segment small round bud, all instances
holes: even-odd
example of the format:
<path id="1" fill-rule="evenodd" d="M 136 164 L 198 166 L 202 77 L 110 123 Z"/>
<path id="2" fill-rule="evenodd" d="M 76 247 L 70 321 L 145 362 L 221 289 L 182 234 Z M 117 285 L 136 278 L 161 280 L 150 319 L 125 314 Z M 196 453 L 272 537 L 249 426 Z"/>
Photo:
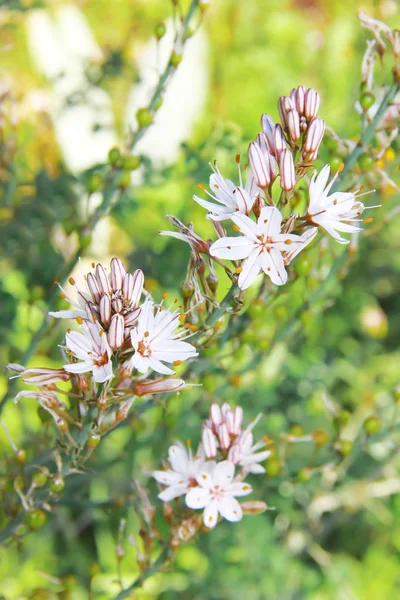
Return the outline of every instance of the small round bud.
<path id="1" fill-rule="evenodd" d="M 312 469 L 309 467 L 303 467 L 297 474 L 297 480 L 300 482 L 304 483 L 310 481 L 310 480 L 312 476 Z"/>
<path id="2" fill-rule="evenodd" d="M 155 28 L 155 36 L 157 40 L 159 40 L 164 36 L 166 32 L 166 28 L 165 24 L 161 22 L 162 23 L 157 24 Z"/>
<path id="3" fill-rule="evenodd" d="M 369 435 L 373 435 L 379 432 L 381 428 L 381 421 L 375 416 L 370 416 L 365 420 L 364 424 L 364 428 L 367 434 Z"/>
<path id="4" fill-rule="evenodd" d="M 330 159 L 329 163 L 331 168 L 331 170 L 333 173 L 337 172 L 342 164 L 342 158 L 339 156 L 334 156 Z"/>
<path id="5" fill-rule="evenodd" d="M 313 432 L 312 437 L 313 437 L 314 443 L 317 447 L 320 447 L 326 444 L 328 440 L 328 436 L 326 431 L 322 429 L 318 429 Z"/>
<path id="6" fill-rule="evenodd" d="M 64 489 L 65 483 L 63 479 L 59 476 L 57 476 L 49 482 L 49 487 L 52 493 L 58 493 L 60 492 Z"/>
<path id="7" fill-rule="evenodd" d="M 293 436 L 298 437 L 302 436 L 304 432 L 303 427 L 299 424 L 294 424 L 290 427 L 289 432 L 289 434 Z"/>
<path id="8" fill-rule="evenodd" d="M 267 459 L 265 467 L 267 477 L 272 478 L 278 475 L 281 471 L 281 464 L 278 458 L 272 456 Z"/>
<path id="9" fill-rule="evenodd" d="M 368 89 L 368 85 L 367 81 L 362 81 L 360 85 L 360 94 L 361 94 L 365 93 Z"/>
<path id="10" fill-rule="evenodd" d="M 48 478 L 46 474 L 42 471 L 37 471 L 33 474 L 32 479 L 32 484 L 36 487 L 43 487 L 47 482 Z"/>
<path id="11" fill-rule="evenodd" d="M 118 179 L 118 186 L 119 188 L 124 189 L 130 186 L 131 182 L 131 175 L 129 171 L 126 171 L 122 172 Z"/>
<path id="12" fill-rule="evenodd" d="M 369 170 L 372 167 L 374 163 L 374 159 L 369 155 L 367 153 L 363 153 L 358 159 L 358 163 L 361 169 L 367 171 L 365 170 Z"/>
<path id="13" fill-rule="evenodd" d="M 121 154 L 119 148 L 115 147 L 109 150 L 108 157 L 110 164 L 114 166 L 118 166 L 121 156 Z"/>
<path id="14" fill-rule="evenodd" d="M 22 465 L 25 464 L 27 456 L 26 455 L 26 451 L 23 449 L 19 449 L 18 451 L 17 449 L 16 456 L 17 462 Z"/>
<path id="15" fill-rule="evenodd" d="M 122 168 L 127 171 L 132 171 L 138 169 L 140 165 L 140 160 L 138 156 L 134 155 L 131 155 L 123 157 L 122 162 Z"/>
<path id="16" fill-rule="evenodd" d="M 25 522 L 27 526 L 31 529 L 35 530 L 41 528 L 45 524 L 46 520 L 46 513 L 40 509 L 36 509 L 26 513 L 25 518 Z"/>
<path id="17" fill-rule="evenodd" d="M 97 434 L 91 433 L 88 438 L 87 444 L 89 448 L 96 448 L 100 441 L 101 437 Z"/>
<path id="18" fill-rule="evenodd" d="M 360 99 L 360 103 L 362 107 L 365 111 L 369 109 L 375 102 L 375 96 L 372 92 L 366 91 L 361 94 Z"/>
<path id="19" fill-rule="evenodd" d="M 174 52 L 173 52 L 170 59 L 171 63 L 174 67 L 177 67 L 181 62 L 183 57 L 182 54 L 181 54 Z"/>
<path id="20" fill-rule="evenodd" d="M 103 188 L 104 181 L 101 175 L 94 173 L 88 177 L 86 184 L 87 190 L 91 193 L 97 192 Z"/>
<path id="21" fill-rule="evenodd" d="M 338 445 L 338 450 L 340 454 L 344 457 L 348 456 L 352 451 L 353 449 L 353 444 L 351 441 L 347 440 L 341 440 Z"/>
<path id="22" fill-rule="evenodd" d="M 153 121 L 153 119 L 151 111 L 147 108 L 139 108 L 136 113 L 136 118 L 138 123 L 140 127 L 147 127 L 151 125 Z"/>

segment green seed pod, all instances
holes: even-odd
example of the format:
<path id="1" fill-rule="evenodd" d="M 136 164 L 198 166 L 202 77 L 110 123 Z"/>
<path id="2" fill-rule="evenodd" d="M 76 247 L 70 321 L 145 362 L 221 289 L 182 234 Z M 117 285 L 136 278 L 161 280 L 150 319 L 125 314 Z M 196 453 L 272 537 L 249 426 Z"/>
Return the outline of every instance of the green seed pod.
<path id="1" fill-rule="evenodd" d="M 360 103 L 363 109 L 363 110 L 367 110 L 374 104 L 376 99 L 374 94 L 373 93 L 368 91 L 365 91 L 361 94 L 360 99 Z"/>
<path id="2" fill-rule="evenodd" d="M 48 479 L 47 475 L 42 471 L 37 471 L 33 474 L 32 479 L 32 484 L 36 487 L 42 487 L 47 483 Z"/>
<path id="3" fill-rule="evenodd" d="M 342 164 L 342 158 L 338 156 L 333 156 L 330 160 L 329 162 L 332 172 L 337 172 Z"/>
<path id="4" fill-rule="evenodd" d="M 153 119 L 151 111 L 147 108 L 139 108 L 136 113 L 136 118 L 139 125 L 139 127 L 147 127 L 151 125 L 153 121 Z"/>
<path id="5" fill-rule="evenodd" d="M 374 164 L 374 160 L 371 156 L 366 153 L 364 153 L 358 158 L 358 163 L 361 169 L 366 171 L 370 169 L 373 165 Z"/>
<path id="6" fill-rule="evenodd" d="M 173 52 L 170 59 L 171 63 L 174 67 L 177 67 L 181 62 L 183 57 L 182 54 L 179 54 L 175 52 Z"/>
<path id="7" fill-rule="evenodd" d="M 108 154 L 108 158 L 111 165 L 115 166 L 119 165 L 118 164 L 119 159 L 120 161 L 121 155 L 119 148 L 115 147 L 111 149 L 110 150 Z"/>
<path id="8" fill-rule="evenodd" d="M 39 529 L 45 524 L 47 517 L 45 512 L 39 509 L 36 509 L 26 513 L 25 518 L 25 522 L 28 527 L 33 530 Z"/>
<path id="9" fill-rule="evenodd" d="M 318 447 L 320 447 L 326 444 L 328 440 L 328 436 L 326 431 L 322 429 L 318 429 L 313 432 L 312 436 L 314 441 L 314 444 Z"/>
<path id="10" fill-rule="evenodd" d="M 310 481 L 310 480 L 312 476 L 312 471 L 310 467 L 303 467 L 297 474 L 297 480 L 300 482 L 304 483 Z"/>
<path id="11" fill-rule="evenodd" d="M 138 169 L 141 163 L 139 157 L 134 155 L 130 155 L 122 158 L 122 168 L 127 171 L 132 171 Z"/>
<path id="12" fill-rule="evenodd" d="M 342 440 L 339 442 L 338 449 L 339 453 L 344 457 L 348 456 L 351 453 L 353 449 L 353 444 L 351 441 L 347 440 Z"/>
<path id="13" fill-rule="evenodd" d="M 118 186 L 119 188 L 124 189 L 130 186 L 131 182 L 131 175 L 129 171 L 126 171 L 122 172 L 118 179 Z"/>
<path id="14" fill-rule="evenodd" d="M 280 474 L 281 470 L 281 464 L 278 458 L 272 456 L 267 459 L 265 467 L 266 469 L 266 473 L 267 477 L 272 478 Z"/>
<path id="15" fill-rule="evenodd" d="M 63 490 L 65 486 L 65 482 L 64 481 L 60 476 L 57 476 L 49 482 L 49 487 L 52 493 L 58 493 Z"/>
<path id="16" fill-rule="evenodd" d="M 86 184 L 87 190 L 91 193 L 97 192 L 103 188 L 104 181 L 101 175 L 94 173 L 88 177 Z"/>
<path id="17" fill-rule="evenodd" d="M 26 461 L 26 451 L 23 449 L 18 449 L 16 453 L 16 458 L 19 464 L 23 465 Z"/>
<path id="18" fill-rule="evenodd" d="M 87 444 L 89 448 L 94 449 L 92 448 L 96 448 L 100 441 L 101 437 L 97 434 L 92 433 L 92 434 L 89 435 Z"/>
<path id="19" fill-rule="evenodd" d="M 351 417 L 351 413 L 347 410 L 342 410 L 337 417 L 337 422 L 339 426 L 346 426 L 349 421 Z"/>
<path id="20" fill-rule="evenodd" d="M 157 24 L 155 28 L 155 36 L 157 40 L 160 40 L 165 35 L 166 31 L 166 27 L 164 23 L 162 22 L 158 24 Z"/>
<path id="21" fill-rule="evenodd" d="M 183 299 L 189 299 L 193 297 L 194 291 L 194 287 L 191 281 L 186 280 L 182 283 L 181 287 L 181 291 Z"/>
<path id="22" fill-rule="evenodd" d="M 373 435 L 379 432 L 381 428 L 382 425 L 380 420 L 375 416 L 370 416 L 365 420 L 364 424 L 364 428 L 367 434 L 369 435 Z"/>

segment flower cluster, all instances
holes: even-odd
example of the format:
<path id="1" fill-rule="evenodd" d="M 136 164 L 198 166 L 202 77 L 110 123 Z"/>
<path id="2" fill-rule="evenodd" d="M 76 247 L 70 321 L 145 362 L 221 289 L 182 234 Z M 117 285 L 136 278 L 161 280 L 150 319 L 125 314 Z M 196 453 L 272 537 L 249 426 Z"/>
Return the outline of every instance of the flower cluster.
<path id="1" fill-rule="evenodd" d="M 239 185 L 223 177 L 215 163 L 209 183 L 211 191 L 207 193 L 215 202 L 194 196 L 194 200 L 209 211 L 208 217 L 213 223 L 220 239 L 209 246 L 204 242 L 201 252 L 208 253 L 214 259 L 232 260 L 238 275 L 238 285 L 243 291 L 252 284 L 262 270 L 276 285 L 284 285 L 287 280 L 286 266 L 312 241 L 321 227 L 341 244 L 350 242 L 341 236 L 342 232 L 353 233 L 361 230 L 358 223 L 365 206 L 353 192 L 341 192 L 333 190 L 338 173 L 330 180 L 329 164 L 309 179 L 307 174 L 317 156 L 325 130 L 325 122 L 317 116 L 321 96 L 313 89 L 300 86 L 291 91 L 289 96 L 279 98 L 278 107 L 281 123 L 275 123 L 269 115 L 265 114 L 261 117 L 262 131 L 250 145 L 248 152 L 249 165 L 245 184 L 240 167 L 240 156 L 236 160 L 239 166 Z M 284 217 L 284 211 L 302 178 L 307 178 L 307 192 L 309 197 L 305 214 L 291 213 Z M 233 230 L 239 232 L 240 236 L 228 236 L 220 221 L 233 221 Z M 274 200 L 277 187 L 274 183 L 279 178 L 279 198 Z M 193 245 L 187 235 L 175 234 Z"/>
<path id="2" fill-rule="evenodd" d="M 268 441 L 261 441 L 254 443 L 252 430 L 260 418 L 260 414 L 247 428 L 242 429 L 243 412 L 240 406 L 232 407 L 226 403 L 221 408 L 216 404 L 212 404 L 209 418 L 204 421 L 202 428 L 202 441 L 195 456 L 190 446 L 186 447 L 179 442 L 170 447 L 168 455 L 169 468 L 154 472 L 153 477 L 166 488 L 158 496 L 164 503 L 185 495 L 185 505 L 192 510 L 203 509 L 203 524 L 210 529 L 217 524 L 219 515 L 226 520 L 235 522 L 241 520 L 243 513 L 243 507 L 236 498 L 250 494 L 253 488 L 243 480 L 250 473 L 257 474 L 266 472 L 261 463 L 267 459 L 271 452 L 265 449 Z M 252 512 L 262 512 L 267 507 L 262 503 L 257 503 L 257 510 Z"/>

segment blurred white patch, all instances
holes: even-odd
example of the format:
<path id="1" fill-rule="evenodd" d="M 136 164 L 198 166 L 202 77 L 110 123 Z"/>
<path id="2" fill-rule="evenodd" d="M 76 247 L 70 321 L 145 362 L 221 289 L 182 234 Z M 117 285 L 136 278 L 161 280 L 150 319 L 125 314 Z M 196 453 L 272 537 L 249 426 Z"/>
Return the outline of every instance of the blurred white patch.
<path id="1" fill-rule="evenodd" d="M 173 163 L 178 155 L 180 145 L 190 136 L 194 122 L 198 119 L 205 104 L 208 87 L 208 45 L 206 35 L 200 30 L 185 43 L 183 54 L 183 59 L 167 88 L 162 105 L 155 117 L 154 124 L 146 133 L 137 145 L 135 151 L 148 155 L 157 164 L 161 165 Z M 156 40 L 152 39 L 143 47 L 137 59 L 139 82 L 132 87 L 126 115 L 127 122 L 134 130 L 137 126 L 135 115 L 138 108 L 147 106 L 156 87 L 160 72 L 165 68 L 174 44 L 174 30 L 173 25 L 170 21 L 166 23 L 167 29 L 166 35 L 160 40 L 158 50 Z"/>

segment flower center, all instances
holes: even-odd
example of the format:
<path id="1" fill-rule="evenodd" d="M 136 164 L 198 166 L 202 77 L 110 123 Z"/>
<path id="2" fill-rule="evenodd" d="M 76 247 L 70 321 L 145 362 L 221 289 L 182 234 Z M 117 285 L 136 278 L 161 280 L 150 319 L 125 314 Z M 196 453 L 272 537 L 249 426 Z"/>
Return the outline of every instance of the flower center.
<path id="1" fill-rule="evenodd" d="M 142 356 L 146 358 L 150 356 L 152 352 L 150 348 L 142 341 L 140 342 L 139 342 L 137 350 Z"/>
<path id="2" fill-rule="evenodd" d="M 219 485 L 215 485 L 210 491 L 210 497 L 214 500 L 222 498 L 224 495 L 224 491 Z"/>
<path id="3" fill-rule="evenodd" d="M 99 356 L 97 360 L 94 361 L 97 367 L 98 366 L 102 366 L 108 363 L 109 359 L 107 352 L 106 352 L 101 356 Z"/>

